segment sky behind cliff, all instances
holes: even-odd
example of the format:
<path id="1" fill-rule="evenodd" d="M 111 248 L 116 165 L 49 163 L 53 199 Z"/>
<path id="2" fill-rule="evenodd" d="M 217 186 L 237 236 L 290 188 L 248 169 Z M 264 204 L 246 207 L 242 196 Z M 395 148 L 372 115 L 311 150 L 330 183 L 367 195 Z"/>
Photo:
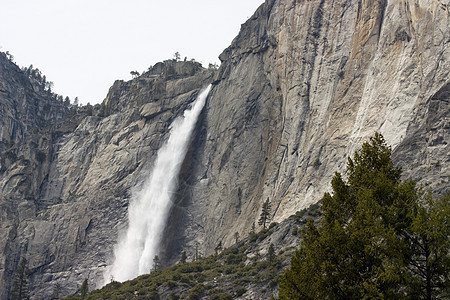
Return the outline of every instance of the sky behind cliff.
<path id="1" fill-rule="evenodd" d="M 238 33 L 241 26 L 265 0 L 193 0 L 189 1 L 181 0 L 164 1 L 148 0 L 39 0 L 0 0 L 0 51 L 10 51 L 19 66 L 28 66 L 32 64 L 43 72 L 49 80 L 54 82 L 54 91 L 72 99 L 77 95 L 82 103 L 99 103 L 105 98 L 109 88 L 116 79 L 131 80 L 130 71 L 135 70 L 141 72 L 157 62 L 172 58 L 177 51 L 181 54 L 181 58 L 195 59 L 207 67 L 209 63 L 220 63 L 218 56 L 231 42 Z"/>

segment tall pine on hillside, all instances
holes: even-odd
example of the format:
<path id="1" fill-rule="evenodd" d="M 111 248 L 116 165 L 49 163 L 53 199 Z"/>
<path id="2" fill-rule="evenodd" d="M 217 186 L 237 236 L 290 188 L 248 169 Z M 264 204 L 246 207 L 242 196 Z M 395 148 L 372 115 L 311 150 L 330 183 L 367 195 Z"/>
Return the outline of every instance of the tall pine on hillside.
<path id="1" fill-rule="evenodd" d="M 400 182 L 401 170 L 393 165 L 391 158 L 391 151 L 381 134 L 377 133 L 368 142 L 364 143 L 361 150 L 356 152 L 353 159 L 349 159 L 347 168 L 348 182 L 344 181 L 342 174 L 336 173 L 332 181 L 333 194 L 326 193 L 322 199 L 321 210 L 323 219 L 317 228 L 312 221 L 308 222 L 306 232 L 300 248 L 291 259 L 291 268 L 286 271 L 281 279 L 279 299 L 397 299 L 401 298 L 414 299 L 431 299 L 449 296 L 450 252 L 449 242 L 450 230 L 450 211 L 449 196 L 435 200 L 428 196 L 425 201 L 423 195 L 412 180 Z"/>
<path id="2" fill-rule="evenodd" d="M 30 299 L 29 294 L 28 285 L 28 281 L 29 271 L 27 265 L 27 260 L 24 258 L 22 258 L 16 270 L 12 284 L 11 293 L 11 300 L 15 300 Z"/>
<path id="3" fill-rule="evenodd" d="M 266 223 L 268 223 L 270 216 L 270 211 L 271 207 L 268 197 L 267 200 L 263 203 L 259 221 L 258 222 L 259 225 L 263 225 L 264 230 L 266 227 Z"/>

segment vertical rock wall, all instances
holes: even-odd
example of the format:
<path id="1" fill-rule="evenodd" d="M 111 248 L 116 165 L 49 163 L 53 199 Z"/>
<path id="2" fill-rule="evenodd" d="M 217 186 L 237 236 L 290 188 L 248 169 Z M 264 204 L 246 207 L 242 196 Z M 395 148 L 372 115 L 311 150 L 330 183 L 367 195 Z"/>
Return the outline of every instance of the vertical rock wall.
<path id="1" fill-rule="evenodd" d="M 204 122 L 205 134 L 201 157 L 201 164 L 196 173 L 198 183 L 194 185 L 190 214 L 194 228 L 187 234 L 190 238 L 203 241 L 203 252 L 210 253 L 221 239 L 228 245 L 232 243 L 234 231 L 246 236 L 253 223 L 257 223 L 263 201 L 269 199 L 272 206 L 272 221 L 278 221 L 318 200 L 329 187 L 329 182 L 335 171 L 344 171 L 348 156 L 376 131 L 380 131 L 394 148 L 396 161 L 413 169 L 405 173 L 417 180 L 439 178 L 438 191 L 448 190 L 448 148 L 449 108 L 448 104 L 449 60 L 449 6 L 443 1 L 303 1 L 267 0 L 242 27 L 240 33 L 220 57 L 222 61 L 208 105 Z M 418 143 L 407 142 L 413 133 Z M 433 168 L 438 160 L 440 168 Z"/>
<path id="2" fill-rule="evenodd" d="M 212 81 L 213 71 L 201 68 L 200 64 L 193 62 L 177 62 L 170 60 L 156 65 L 153 69 L 138 78 L 128 82 L 118 81 L 114 84 L 103 104 L 90 117 L 76 112 L 71 116 L 65 111 L 64 118 L 48 117 L 48 123 L 41 124 L 41 105 L 58 105 L 57 101 L 40 96 L 30 90 L 31 84 L 16 66 L 9 62 L 1 65 L 0 74 L 14 74 L 9 77 L 2 76 L 0 84 L 10 86 L 10 92 L 0 96 L 0 103 L 9 116 L 16 112 L 14 129 L 6 132 L 22 132 L 22 135 L 10 134 L 2 145 L 0 173 L 0 242 L 0 298 L 6 300 L 15 270 L 21 258 L 28 258 L 30 273 L 31 298 L 49 298 L 56 284 L 61 284 L 61 294 L 66 295 L 77 291 L 84 279 L 88 279 L 90 289 L 95 288 L 98 282 L 103 282 L 103 269 L 113 261 L 113 249 L 119 234 L 127 225 L 127 207 L 135 187 L 139 188 L 151 168 L 156 152 L 167 137 L 170 123 L 186 109 L 195 98 L 200 89 Z M 22 99 L 20 91 L 30 91 L 27 97 Z M 36 125 L 36 130 L 30 130 L 26 122 Z M 27 111 L 28 115 L 21 114 L 21 106 Z"/>
<path id="3" fill-rule="evenodd" d="M 235 231 L 246 237 L 253 223 L 257 223 L 263 202 L 268 198 L 272 207 L 272 221 L 278 221 L 319 200 L 328 187 L 334 172 L 344 170 L 348 156 L 376 131 L 380 131 L 394 148 L 394 160 L 412 177 L 442 193 L 449 190 L 449 37 L 449 0 L 362 0 L 358 1 L 322 0 L 267 0 L 242 27 L 240 33 L 220 56 L 222 65 L 213 78 L 213 71 L 201 68 L 197 63 L 168 61 L 156 65 L 148 72 L 130 82 L 116 81 L 98 112 L 82 118 L 68 118 L 68 111 L 38 91 L 17 67 L 0 56 L 0 164 L 0 297 L 5 300 L 16 267 L 21 257 L 27 257 L 32 272 L 30 283 L 34 297 L 48 297 L 56 283 L 60 283 L 64 294 L 73 293 L 87 277 L 92 288 L 98 282 L 106 265 L 112 262 L 113 249 L 120 231 L 125 228 L 127 207 L 135 186 L 139 187 L 168 131 L 168 126 L 195 98 L 200 88 L 213 80 L 214 85 L 200 119 L 180 176 L 180 186 L 165 234 L 161 257 L 166 265 L 175 262 L 183 249 L 191 257 L 197 248 L 204 255 L 211 254 L 219 241 L 231 245 Z"/>

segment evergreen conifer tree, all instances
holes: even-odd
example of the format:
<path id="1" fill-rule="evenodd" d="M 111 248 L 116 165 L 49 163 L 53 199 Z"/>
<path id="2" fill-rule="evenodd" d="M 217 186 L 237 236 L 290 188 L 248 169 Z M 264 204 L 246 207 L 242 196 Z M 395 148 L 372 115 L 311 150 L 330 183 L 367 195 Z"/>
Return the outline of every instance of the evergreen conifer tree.
<path id="1" fill-rule="evenodd" d="M 187 259 L 187 256 L 185 251 L 184 250 L 181 254 L 181 256 L 180 263 L 185 264 Z"/>
<path id="2" fill-rule="evenodd" d="M 29 299 L 28 281 L 29 271 L 27 265 L 27 260 L 24 258 L 22 258 L 16 270 L 12 284 L 11 293 L 11 300 L 16 300 Z"/>
<path id="3" fill-rule="evenodd" d="M 239 233 L 240 232 L 235 232 L 234 235 L 235 241 L 237 245 L 239 241 L 240 236 Z"/>
<path id="4" fill-rule="evenodd" d="M 267 259 L 270 264 L 273 264 L 275 260 L 275 258 L 276 258 L 274 245 L 271 243 L 269 247 L 268 252 Z"/>
<path id="5" fill-rule="evenodd" d="M 423 203 L 423 195 L 412 180 L 400 182 L 401 170 L 393 165 L 390 149 L 381 134 L 377 133 L 368 142 L 364 143 L 361 150 L 356 152 L 353 159 L 349 159 L 347 167 L 348 182 L 345 182 L 341 174 L 336 173 L 332 181 L 333 194 L 326 193 L 323 197 L 321 207 L 322 221 L 317 228 L 310 219 L 306 226 L 306 232 L 300 248 L 291 259 L 291 266 L 283 275 L 280 284 L 279 299 L 286 299 L 397 299 L 401 298 L 432 299 L 449 295 L 450 253 L 449 241 L 450 229 L 448 222 L 450 215 L 449 197 L 443 200 L 434 200 L 430 197 Z"/>
<path id="6" fill-rule="evenodd" d="M 58 283 L 54 286 L 52 295 L 51 299 L 59 299 L 61 291 L 61 285 Z"/>
<path id="7" fill-rule="evenodd" d="M 268 197 L 267 199 L 263 204 L 262 209 L 258 223 L 259 225 L 263 225 L 264 230 L 266 227 L 266 223 L 269 221 L 271 207 L 270 204 Z"/>
<path id="8" fill-rule="evenodd" d="M 85 279 L 82 284 L 80 290 L 80 294 L 83 300 L 85 298 L 89 291 L 88 282 L 88 281 L 89 280 Z"/>
<path id="9" fill-rule="evenodd" d="M 154 271 L 158 271 L 160 268 L 160 259 L 158 255 L 155 255 L 154 259 L 153 260 L 153 269 Z"/>
<path id="10" fill-rule="evenodd" d="M 256 230 L 255 223 L 252 223 L 251 232 L 250 230 L 250 235 L 252 238 L 255 234 L 256 236 Z"/>

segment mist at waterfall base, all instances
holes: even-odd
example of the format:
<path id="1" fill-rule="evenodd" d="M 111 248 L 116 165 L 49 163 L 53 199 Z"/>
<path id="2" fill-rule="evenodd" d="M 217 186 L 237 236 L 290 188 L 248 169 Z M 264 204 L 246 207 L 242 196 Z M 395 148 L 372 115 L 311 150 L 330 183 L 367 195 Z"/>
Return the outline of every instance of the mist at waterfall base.
<path id="1" fill-rule="evenodd" d="M 177 188 L 177 181 L 180 169 L 188 148 L 191 135 L 199 115 L 202 110 L 211 87 L 211 84 L 201 92 L 190 108 L 185 111 L 183 116 L 174 120 L 170 127 L 169 138 L 159 150 L 151 173 L 144 183 L 142 189 L 131 198 L 128 213 L 128 227 L 126 233 L 119 237 L 119 241 L 115 248 L 115 260 L 111 267 L 104 272 L 104 284 L 108 283 L 113 279 L 117 281 L 125 281 L 150 272 L 153 264 L 154 257 L 158 254 L 158 250 L 162 235 L 173 201 L 172 196 Z"/>

